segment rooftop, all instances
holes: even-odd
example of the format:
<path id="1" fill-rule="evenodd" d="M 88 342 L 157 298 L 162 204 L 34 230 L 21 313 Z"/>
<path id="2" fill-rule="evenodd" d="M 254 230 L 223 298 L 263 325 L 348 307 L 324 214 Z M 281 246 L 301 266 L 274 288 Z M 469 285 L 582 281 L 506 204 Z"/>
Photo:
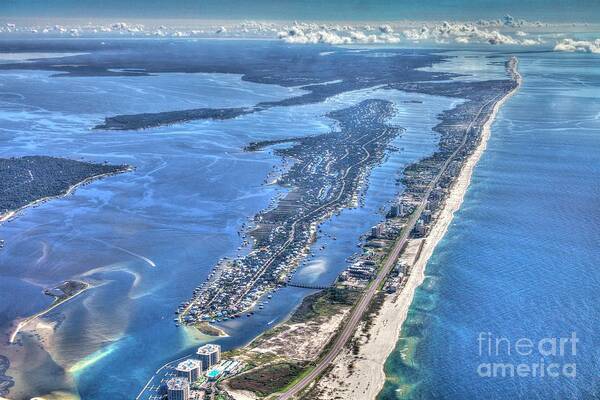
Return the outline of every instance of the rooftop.
<path id="1" fill-rule="evenodd" d="M 198 354 L 205 354 L 203 355 L 214 353 L 212 352 L 220 351 L 220 345 L 212 344 L 207 344 L 198 348 L 197 353 Z"/>
<path id="2" fill-rule="evenodd" d="M 187 372 L 197 368 L 201 368 L 202 364 L 200 360 L 193 359 L 189 359 L 179 363 L 176 368 L 179 371 L 183 371 Z"/>
<path id="3" fill-rule="evenodd" d="M 178 378 L 173 378 L 168 380 L 167 382 L 167 386 L 168 390 L 184 390 L 185 388 L 189 388 L 189 383 L 186 378 L 176 377 Z"/>

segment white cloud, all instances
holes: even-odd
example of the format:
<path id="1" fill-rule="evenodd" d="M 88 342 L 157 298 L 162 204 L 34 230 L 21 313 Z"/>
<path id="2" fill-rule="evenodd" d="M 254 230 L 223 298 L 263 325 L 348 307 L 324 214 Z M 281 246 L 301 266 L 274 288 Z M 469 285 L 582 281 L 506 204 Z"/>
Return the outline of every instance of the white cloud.
<path id="1" fill-rule="evenodd" d="M 394 32 L 393 28 L 389 25 L 385 24 L 387 25 L 381 25 L 379 28 L 380 32 L 384 33 L 385 34 L 390 34 Z"/>
<path id="2" fill-rule="evenodd" d="M 545 42 L 541 39 L 539 38 L 537 39 L 525 39 L 520 42 L 521 45 L 526 46 L 533 46 L 542 44 Z"/>
<path id="3" fill-rule="evenodd" d="M 262 38 L 278 38 L 289 43 L 322 43 L 334 45 L 357 44 L 381 44 L 406 42 L 411 43 L 444 43 L 531 46 L 545 43 L 535 33 L 539 33 L 540 22 L 528 22 L 508 15 L 503 18 L 473 22 L 425 22 L 419 26 L 416 22 L 407 21 L 377 25 L 370 25 L 363 23 L 352 24 L 299 22 L 290 23 L 249 21 L 212 23 L 208 22 L 192 22 L 177 26 L 164 23 L 142 25 L 137 23 L 114 21 L 99 23 L 75 23 L 63 26 L 59 25 L 23 26 L 11 22 L 0 24 L 0 35 L 9 34 L 47 35 L 61 37 L 70 36 L 121 35 L 141 37 L 149 36 L 172 37 L 201 37 L 206 36 Z M 571 41 L 557 43 L 557 50 L 594 52 L 595 43 L 587 46 L 582 42 Z M 557 35 L 554 40 L 561 39 Z"/>
<path id="4" fill-rule="evenodd" d="M 399 43 L 401 40 L 398 36 L 390 33 L 385 33 L 387 34 L 383 34 L 376 37 L 377 39 L 375 43 L 388 43 L 392 44 Z"/>
<path id="5" fill-rule="evenodd" d="M 278 32 L 278 37 L 288 43 L 299 44 L 316 44 L 320 43 L 336 45 L 344 44 L 399 43 L 401 39 L 398 34 L 394 34 L 392 28 L 380 30 L 382 34 L 367 33 L 362 30 L 348 26 L 341 27 L 337 25 L 320 25 L 295 23 L 292 27 L 284 31 Z M 389 31 L 386 33 L 382 30 Z"/>
<path id="6" fill-rule="evenodd" d="M 427 41 L 434 41 L 437 43 L 445 43 L 454 42 L 462 44 L 469 43 L 486 43 L 494 45 L 523 45 L 527 46 L 544 43 L 539 39 L 520 39 L 517 37 L 527 36 L 528 34 L 522 31 L 515 32 L 516 38 L 508 33 L 500 31 L 500 28 L 492 29 L 498 25 L 501 21 L 479 21 L 475 23 L 455 23 L 446 21 L 441 23 L 403 31 L 404 38 L 414 42 Z"/>
<path id="7" fill-rule="evenodd" d="M 554 49 L 555 51 L 578 52 L 583 52 L 600 54 L 600 38 L 593 41 L 588 41 L 578 40 L 567 38 L 556 43 Z"/>
<path id="8" fill-rule="evenodd" d="M 342 37 L 336 33 L 323 30 L 304 32 L 304 30 L 297 28 L 293 28 L 286 32 L 280 32 L 278 36 L 288 43 L 299 44 L 316 44 L 321 43 L 337 45 L 340 44 L 348 44 L 352 43 L 352 39 L 349 37 Z"/>
<path id="9" fill-rule="evenodd" d="M 419 29 L 415 29 L 407 30 L 403 31 L 403 34 L 407 40 L 415 41 L 428 40 L 430 35 L 430 31 L 428 27 L 424 26 Z"/>

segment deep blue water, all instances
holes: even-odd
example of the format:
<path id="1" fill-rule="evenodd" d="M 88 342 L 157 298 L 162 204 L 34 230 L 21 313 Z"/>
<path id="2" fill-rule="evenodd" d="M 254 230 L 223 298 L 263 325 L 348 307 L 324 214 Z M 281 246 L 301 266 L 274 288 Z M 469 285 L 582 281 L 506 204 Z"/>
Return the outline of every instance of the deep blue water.
<path id="1" fill-rule="evenodd" d="M 40 290 L 68 279 L 82 279 L 95 283 L 93 288 L 44 317 L 43 324 L 54 324 L 54 332 L 40 324 L 34 331 L 45 337 L 40 348 L 37 338 L 20 334 L 23 346 L 0 344 L 0 353 L 8 356 L 12 364 L 8 372 L 17 382 L 10 395 L 16 399 L 53 392 L 75 393 L 87 400 L 133 399 L 157 368 L 168 361 L 189 353 L 207 338 L 173 325 L 174 310 L 188 297 L 221 257 L 237 255 L 241 240 L 237 232 L 248 218 L 268 205 L 282 190 L 262 182 L 281 160 L 269 151 L 248 153 L 241 150 L 248 142 L 323 133 L 336 125 L 323 115 L 330 111 L 351 106 L 367 98 L 384 98 L 395 102 L 398 112 L 390 122 L 407 130 L 392 143 L 403 151 L 392 152 L 371 174 L 362 207 L 346 210 L 323 225 L 324 236 L 314 245 L 315 258 L 304 264 L 295 276 L 305 282 L 331 282 L 347 265 L 346 258 L 356 252 L 359 237 L 384 216 L 381 210 L 401 188 L 395 183 L 403 167 L 433 152 L 439 137 L 431 129 L 438 121 L 436 116 L 459 100 L 394 91 L 366 90 L 345 93 L 321 103 L 292 107 L 280 107 L 226 121 L 199 121 L 136 132 L 107 132 L 90 130 L 107 115 L 204 107 L 236 107 L 296 96 L 301 90 L 242 81 L 239 75 L 170 73 L 141 77 L 82 77 L 58 78 L 46 71 L 3 71 L 0 75 L 0 157 L 40 154 L 135 165 L 133 172 L 111 177 L 78 189 L 75 194 L 25 211 L 12 221 L 0 226 L 0 238 L 6 239 L 6 246 L 0 253 L 0 332 L 7 338 L 15 319 L 35 314 L 51 302 Z M 276 293 L 267 307 L 252 318 L 224 323 L 230 337 L 220 340 L 225 348 L 241 345 L 287 316 L 310 290 L 287 288 Z"/>
<path id="2" fill-rule="evenodd" d="M 387 382 L 379 399 L 591 399 L 600 397 L 600 301 L 600 268 L 600 95 L 600 71 L 598 54 L 518 54 L 524 83 L 518 93 L 505 104 L 494 123 L 488 147 L 476 169 L 465 200 L 446 235 L 427 265 L 426 280 L 417 292 L 396 348 L 386 363 Z M 525 364 L 540 363 L 543 357 L 544 364 L 559 363 L 559 377 L 503 376 L 499 370 L 495 377 L 482 376 L 478 371 L 482 364 L 493 363 Z M 553 354 L 547 341 L 542 355 L 536 347 L 532 354 L 516 352 L 514 345 L 518 339 L 531 340 L 535 346 L 545 339 L 568 338 L 574 333 L 579 340 L 574 351 L 569 343 L 563 355 Z M 486 341 L 480 351 L 478 337 L 490 333 L 495 338 L 504 337 L 513 345 L 511 355 L 506 352 L 506 340 L 489 354 Z M 565 364 L 577 364 L 575 377 L 562 371 Z"/>

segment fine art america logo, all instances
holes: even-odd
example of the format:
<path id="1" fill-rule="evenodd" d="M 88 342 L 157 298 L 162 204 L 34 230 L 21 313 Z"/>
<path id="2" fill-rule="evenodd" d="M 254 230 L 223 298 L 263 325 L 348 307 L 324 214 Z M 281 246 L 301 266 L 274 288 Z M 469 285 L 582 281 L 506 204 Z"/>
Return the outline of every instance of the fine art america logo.
<path id="1" fill-rule="evenodd" d="M 482 362 L 477 367 L 477 374 L 482 377 L 491 378 L 515 377 L 520 378 L 556 378 L 563 377 L 576 378 L 576 363 L 572 361 L 577 354 L 577 345 L 579 341 L 574 331 L 570 337 L 547 337 L 535 340 L 525 337 L 514 339 L 496 336 L 489 332 L 480 332 L 477 339 L 478 345 L 479 357 Z M 514 362 L 515 358 L 520 361 Z"/>

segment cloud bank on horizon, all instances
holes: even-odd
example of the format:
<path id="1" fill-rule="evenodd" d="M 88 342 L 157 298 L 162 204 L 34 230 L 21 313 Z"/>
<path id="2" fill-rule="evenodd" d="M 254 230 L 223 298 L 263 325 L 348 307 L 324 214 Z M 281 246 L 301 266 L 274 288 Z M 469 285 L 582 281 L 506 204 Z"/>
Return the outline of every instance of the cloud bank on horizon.
<path id="1" fill-rule="evenodd" d="M 20 24 L 8 22 L 0 25 L 0 37 L 11 36 L 90 37 L 126 37 L 255 38 L 278 39 L 291 44 L 365 45 L 372 44 L 403 44 L 407 46 L 423 44 L 449 45 L 453 44 L 464 45 L 474 44 L 481 45 L 540 46 L 557 51 L 574 52 L 600 53 L 600 39 L 577 39 L 558 29 L 576 25 L 558 25 L 520 19 L 507 15 L 501 19 L 485 20 L 481 19 L 474 22 L 417 22 L 403 21 L 395 23 L 370 24 L 364 23 L 331 23 L 295 22 L 291 23 L 246 21 L 242 22 L 232 21 L 222 25 L 216 25 L 208 21 L 189 21 L 182 26 L 152 23 L 148 24 L 120 22 L 108 23 L 30 24 Z"/>
<path id="2" fill-rule="evenodd" d="M 341 44 L 398 43 L 405 41 L 414 43 L 427 42 L 434 42 L 438 44 L 455 43 L 465 44 L 472 43 L 480 43 L 530 46 L 544 44 L 544 40 L 540 38 L 530 38 L 528 33 L 518 30 L 511 34 L 499 32 L 501 28 L 522 28 L 528 26 L 542 27 L 545 25 L 540 22 L 531 23 L 524 20 L 516 20 L 508 14 L 503 20 L 480 20 L 476 22 L 445 22 L 430 24 L 424 24 L 418 28 L 403 29 L 397 33 L 388 23 L 374 27 L 370 25 L 356 26 L 322 25 L 307 23 L 296 23 L 291 27 L 278 33 L 278 37 L 289 43 L 312 43 Z"/>
<path id="3" fill-rule="evenodd" d="M 596 39 L 592 41 L 580 40 L 576 40 L 568 38 L 564 39 L 555 44 L 554 51 L 577 52 L 582 52 L 600 54 L 600 39 Z"/>

